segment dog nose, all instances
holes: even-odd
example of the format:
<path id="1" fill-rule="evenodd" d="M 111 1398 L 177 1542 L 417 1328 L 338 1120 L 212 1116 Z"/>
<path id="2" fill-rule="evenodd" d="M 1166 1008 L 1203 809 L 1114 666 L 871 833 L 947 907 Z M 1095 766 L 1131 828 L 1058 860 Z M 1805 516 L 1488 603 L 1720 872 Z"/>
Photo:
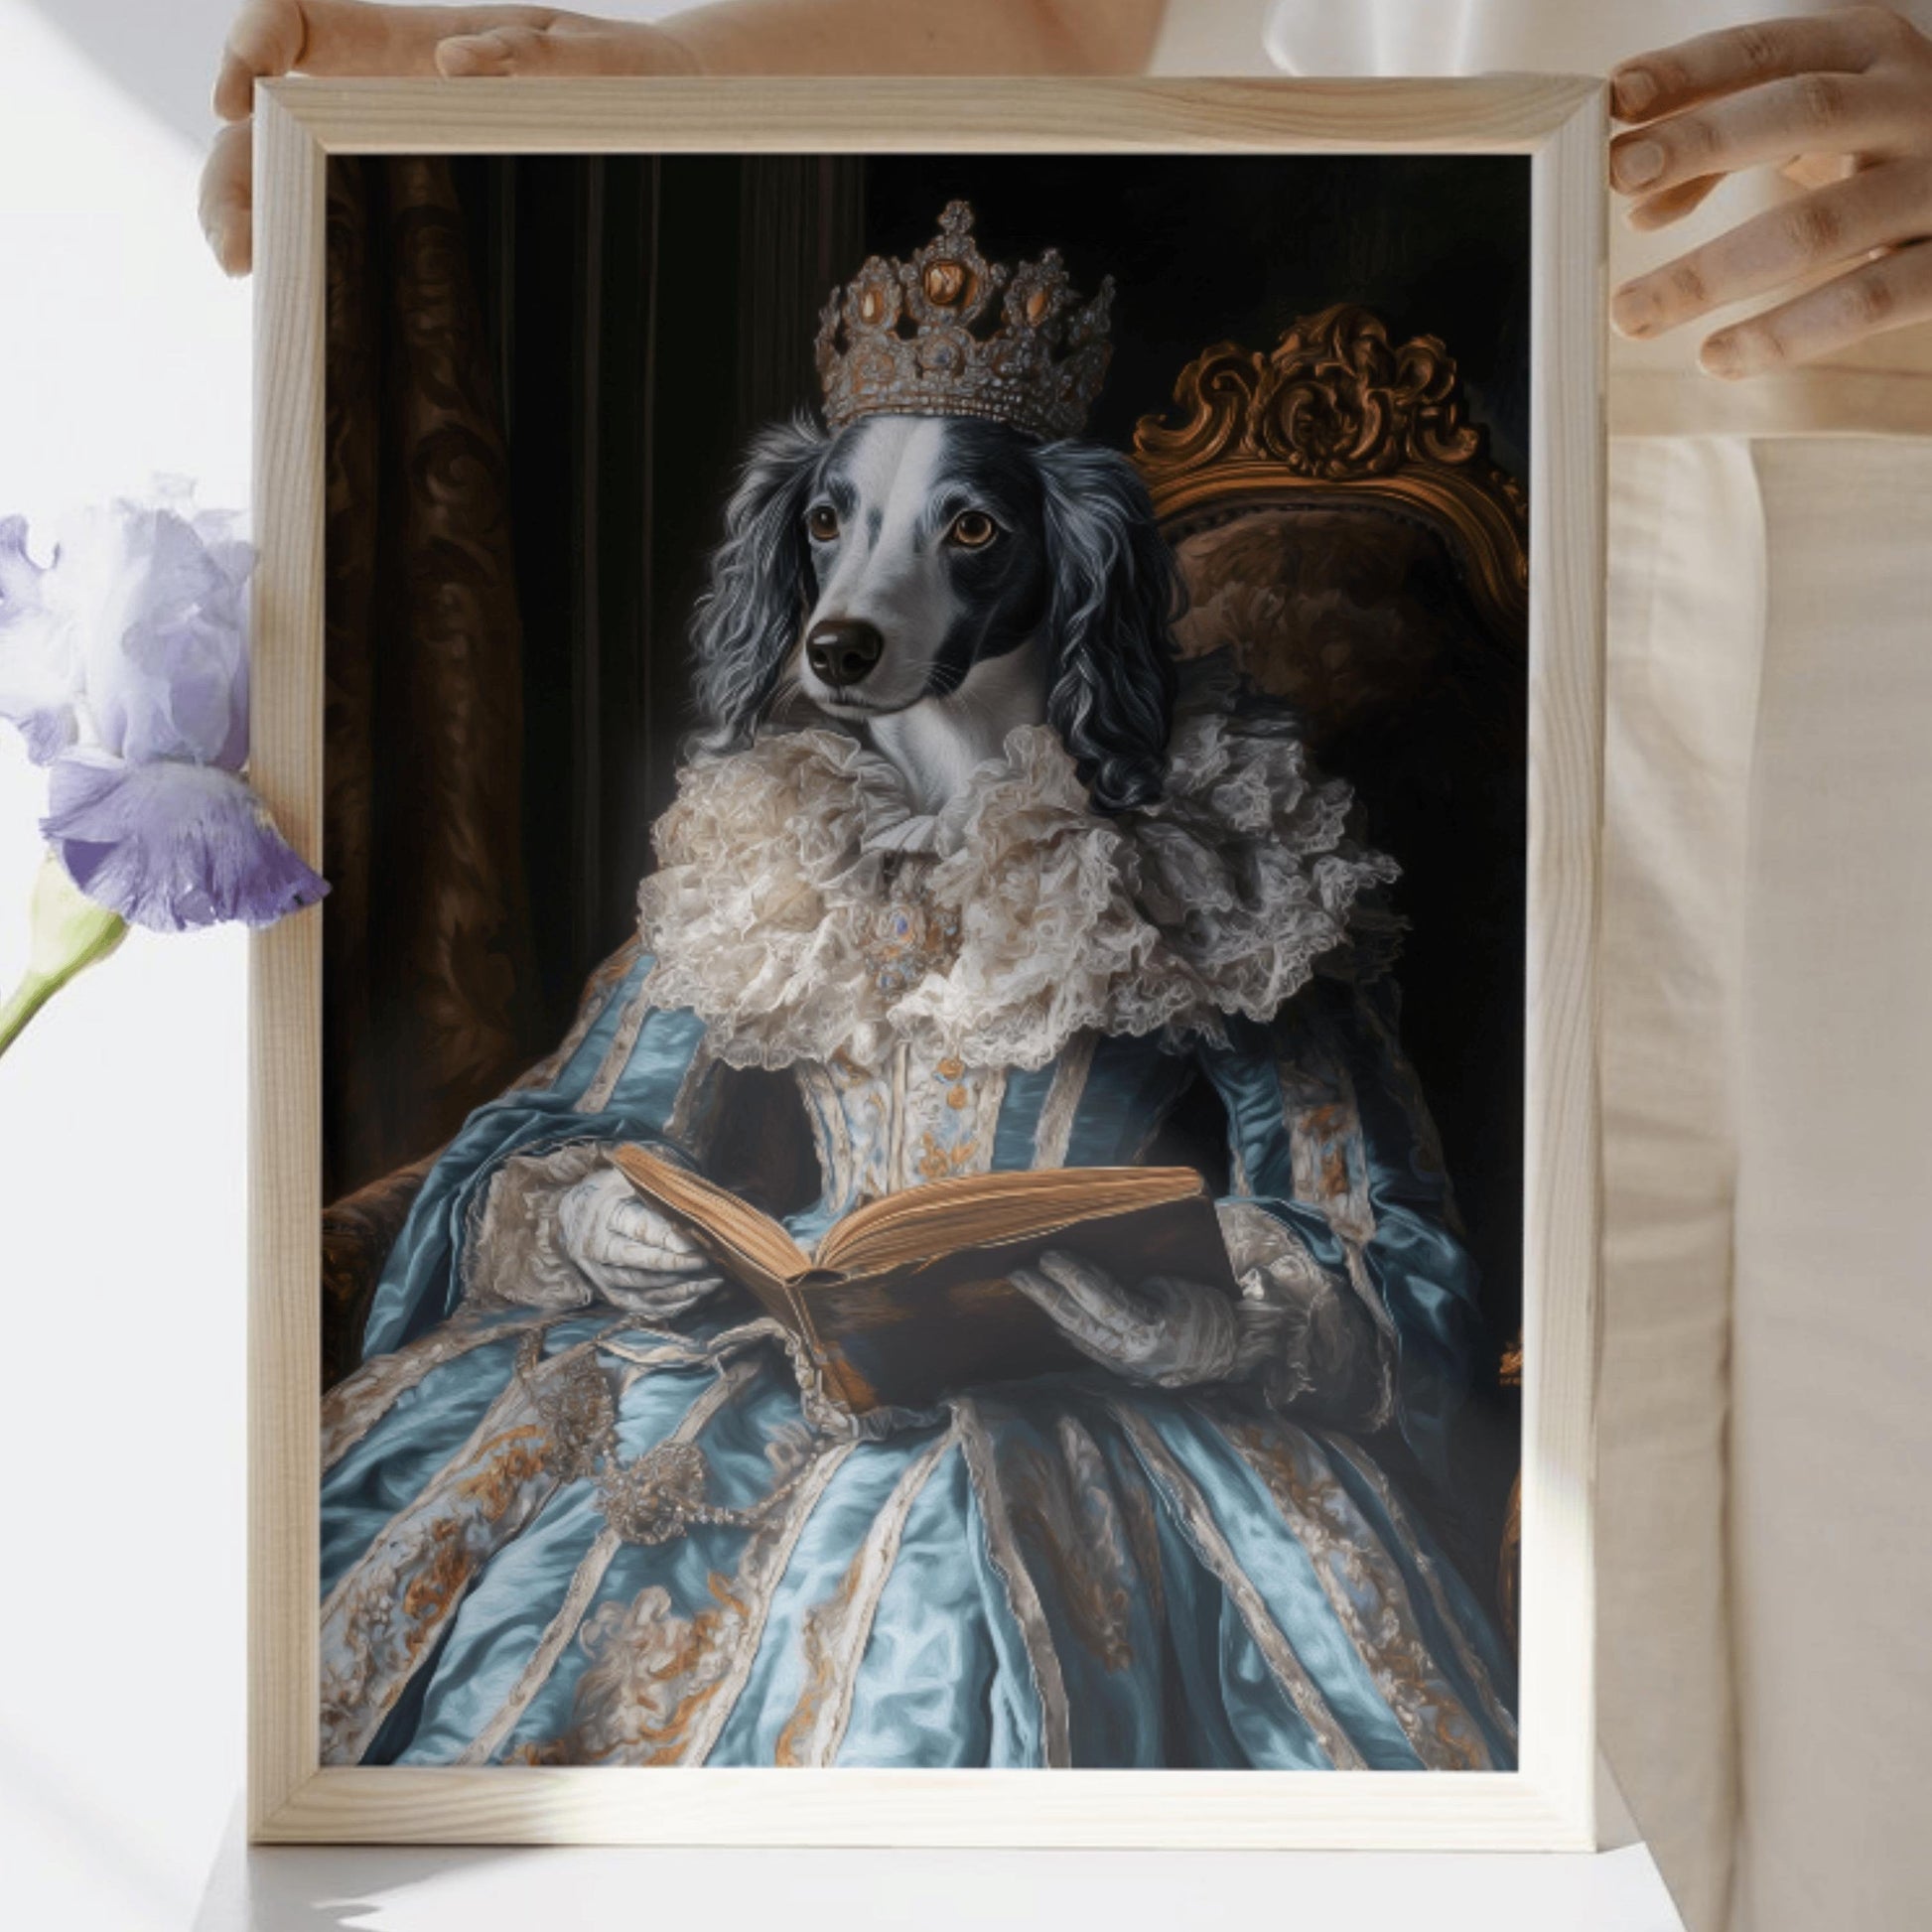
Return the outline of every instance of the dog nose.
<path id="1" fill-rule="evenodd" d="M 806 639 L 806 656 L 813 673 L 831 687 L 842 688 L 858 684 L 871 672 L 884 652 L 884 637 L 877 627 L 867 621 L 855 620 L 828 620 L 814 626 Z"/>

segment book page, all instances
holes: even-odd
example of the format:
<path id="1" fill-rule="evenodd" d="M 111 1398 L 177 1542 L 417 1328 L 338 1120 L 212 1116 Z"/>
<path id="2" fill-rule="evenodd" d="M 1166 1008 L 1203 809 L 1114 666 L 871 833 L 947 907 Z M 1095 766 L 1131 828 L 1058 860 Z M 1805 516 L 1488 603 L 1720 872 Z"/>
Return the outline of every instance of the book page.
<path id="1" fill-rule="evenodd" d="M 1102 1214 L 1119 1212 L 1202 1193 L 1204 1184 L 1193 1169 L 1092 1168 L 1005 1172 L 938 1180 L 867 1205 L 833 1226 L 819 1246 L 818 1265 L 847 1273 L 871 1272 L 925 1261 L 955 1250 L 1020 1239 Z"/>

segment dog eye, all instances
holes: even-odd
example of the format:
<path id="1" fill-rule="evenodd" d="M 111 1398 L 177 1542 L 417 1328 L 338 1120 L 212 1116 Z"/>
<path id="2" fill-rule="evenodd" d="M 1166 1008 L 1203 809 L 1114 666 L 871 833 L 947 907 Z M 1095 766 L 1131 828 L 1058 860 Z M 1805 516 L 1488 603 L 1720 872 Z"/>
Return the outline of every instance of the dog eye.
<path id="1" fill-rule="evenodd" d="M 947 533 L 947 540 L 969 550 L 985 547 L 992 542 L 998 533 L 998 526 L 990 515 L 981 510 L 968 510 L 959 514 L 953 521 Z"/>
<path id="2" fill-rule="evenodd" d="M 818 504 L 809 510 L 806 520 L 809 535 L 816 540 L 827 541 L 836 538 L 839 532 L 839 521 L 837 513 L 829 504 Z"/>

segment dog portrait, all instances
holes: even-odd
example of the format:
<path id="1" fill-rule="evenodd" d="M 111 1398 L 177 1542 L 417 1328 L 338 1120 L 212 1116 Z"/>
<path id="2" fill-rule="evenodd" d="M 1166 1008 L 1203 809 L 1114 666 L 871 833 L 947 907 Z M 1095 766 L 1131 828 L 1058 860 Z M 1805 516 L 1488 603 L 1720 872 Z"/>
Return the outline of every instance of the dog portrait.
<path id="1" fill-rule="evenodd" d="M 697 1771 L 1515 1774 L 1523 1767 L 1525 1369 L 1544 1286 L 1530 1196 L 1546 1141 L 1532 1028 L 1534 729 L 1535 163 L 1522 153 L 725 152 L 330 154 L 321 183 L 321 529 L 319 1262 L 312 1738 L 322 1776 Z"/>

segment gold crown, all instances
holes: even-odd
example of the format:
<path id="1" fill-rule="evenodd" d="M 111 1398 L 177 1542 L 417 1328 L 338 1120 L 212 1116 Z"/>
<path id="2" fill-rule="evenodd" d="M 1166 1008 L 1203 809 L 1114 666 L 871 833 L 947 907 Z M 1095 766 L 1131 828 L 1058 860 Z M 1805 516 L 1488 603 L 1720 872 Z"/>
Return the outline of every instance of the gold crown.
<path id="1" fill-rule="evenodd" d="M 1102 382 L 1112 349 L 1105 337 L 1115 284 L 1108 276 L 1093 299 L 1081 307 L 1056 248 L 1015 269 L 987 263 L 972 240 L 973 211 L 965 201 L 953 201 L 940 216 L 940 233 L 905 261 L 873 256 L 844 290 L 834 292 L 823 313 L 815 349 L 828 426 L 834 429 L 871 414 L 968 416 L 996 420 L 1049 439 L 1078 435 Z M 975 327 L 1004 290 L 997 329 L 982 335 Z"/>

